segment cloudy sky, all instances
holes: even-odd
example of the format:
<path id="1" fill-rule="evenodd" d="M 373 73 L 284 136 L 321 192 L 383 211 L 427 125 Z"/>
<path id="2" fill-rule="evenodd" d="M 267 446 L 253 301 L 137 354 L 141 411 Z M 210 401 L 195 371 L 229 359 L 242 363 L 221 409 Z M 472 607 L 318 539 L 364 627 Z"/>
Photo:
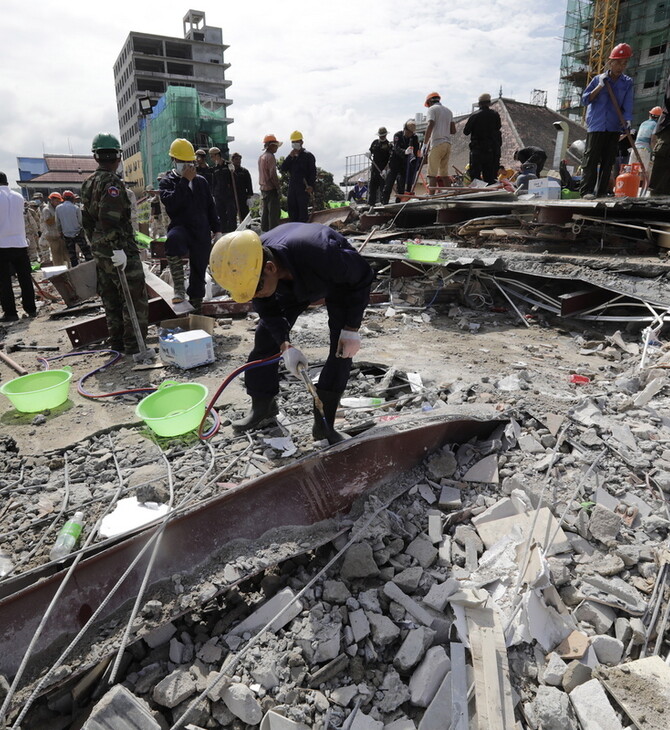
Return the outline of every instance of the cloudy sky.
<path id="1" fill-rule="evenodd" d="M 480 93 L 502 94 L 528 103 L 533 89 L 547 90 L 549 106 L 556 106 L 565 0 L 365 0 L 336 2 L 259 0 L 208 3 L 165 0 L 118 0 L 114 3 L 41 0 L 2 0 L 0 34 L 3 63 L 0 88 L 3 109 L 0 142 L 0 167 L 13 182 L 18 176 L 16 157 L 58 153 L 88 154 L 92 137 L 101 130 L 118 132 L 112 67 L 130 30 L 183 37 L 182 19 L 190 7 L 206 12 L 208 25 L 222 27 L 231 85 L 232 149 L 240 152 L 256 180 L 256 161 L 264 134 L 272 132 L 287 143 L 293 129 L 302 130 L 306 147 L 316 155 L 318 165 L 342 178 L 346 156 L 366 151 L 380 124 L 394 132 L 423 108 L 424 95 L 436 89 L 455 114 L 467 112 Z"/>

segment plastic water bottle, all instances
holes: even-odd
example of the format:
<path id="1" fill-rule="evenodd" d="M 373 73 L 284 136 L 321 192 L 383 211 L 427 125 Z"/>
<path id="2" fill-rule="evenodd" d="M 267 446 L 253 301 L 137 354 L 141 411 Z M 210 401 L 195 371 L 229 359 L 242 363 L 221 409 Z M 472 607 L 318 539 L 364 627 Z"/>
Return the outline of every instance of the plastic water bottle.
<path id="1" fill-rule="evenodd" d="M 351 397 L 347 398 L 342 398 L 340 402 L 341 405 L 346 408 L 361 408 L 379 406 L 385 403 L 385 399 L 380 397 Z"/>
<path id="2" fill-rule="evenodd" d="M 11 558 L 9 554 L 3 550 L 0 550 L 0 578 L 2 578 L 6 575 L 11 572 L 14 566 Z"/>
<path id="3" fill-rule="evenodd" d="M 82 530 L 84 514 L 80 510 L 74 514 L 72 519 L 67 521 L 60 531 L 55 544 L 50 553 L 50 559 L 54 561 L 62 559 L 71 553 L 80 535 Z"/>

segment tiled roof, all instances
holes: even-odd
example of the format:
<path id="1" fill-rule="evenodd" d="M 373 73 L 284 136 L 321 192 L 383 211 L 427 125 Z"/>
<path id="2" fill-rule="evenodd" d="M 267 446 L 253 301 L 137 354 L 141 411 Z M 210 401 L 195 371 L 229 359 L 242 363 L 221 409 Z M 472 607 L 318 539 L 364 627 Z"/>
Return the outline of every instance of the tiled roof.
<path id="1" fill-rule="evenodd" d="M 88 170 L 80 172 L 71 171 L 67 172 L 51 171 L 28 180 L 24 184 L 28 186 L 36 184 L 45 184 L 47 183 L 57 185 L 61 183 L 82 183 L 92 175 L 97 166 L 92 170 Z"/>
<path id="2" fill-rule="evenodd" d="M 49 171 L 95 171 L 98 165 L 94 158 L 90 156 L 51 155 L 46 154 L 44 158 L 47 164 Z"/>

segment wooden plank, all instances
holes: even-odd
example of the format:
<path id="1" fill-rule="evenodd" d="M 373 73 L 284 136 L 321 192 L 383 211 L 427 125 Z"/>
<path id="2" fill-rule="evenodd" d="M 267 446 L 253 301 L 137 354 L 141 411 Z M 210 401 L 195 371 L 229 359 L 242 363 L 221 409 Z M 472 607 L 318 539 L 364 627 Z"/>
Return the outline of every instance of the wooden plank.
<path id="1" fill-rule="evenodd" d="M 451 730 L 469 730 L 467 673 L 464 644 L 456 642 L 452 642 L 450 646 L 451 671 L 452 685 L 452 711 L 451 715 L 452 719 Z"/>
<path id="2" fill-rule="evenodd" d="M 146 285 L 150 291 L 149 294 L 153 292 L 155 296 L 161 297 L 170 307 L 176 315 L 183 316 L 188 314 L 194 311 L 193 306 L 187 301 L 179 303 L 172 303 L 172 298 L 174 294 L 174 288 L 152 272 L 146 262 L 143 263 Z"/>

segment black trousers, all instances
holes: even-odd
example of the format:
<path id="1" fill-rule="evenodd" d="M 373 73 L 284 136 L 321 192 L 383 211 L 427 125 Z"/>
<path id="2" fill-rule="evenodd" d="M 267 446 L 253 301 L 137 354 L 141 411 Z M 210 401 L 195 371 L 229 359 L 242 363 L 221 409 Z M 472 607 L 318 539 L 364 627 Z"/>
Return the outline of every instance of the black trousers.
<path id="1" fill-rule="evenodd" d="M 371 171 L 368 198 L 368 202 L 372 207 L 378 202 L 380 202 L 380 193 L 383 189 L 384 179 L 376 167 L 372 164 Z"/>
<path id="2" fill-rule="evenodd" d="M 306 223 L 308 220 L 308 206 L 309 198 L 306 190 L 295 187 L 289 186 L 287 200 L 287 205 L 290 222 L 302 222 Z"/>
<path id="3" fill-rule="evenodd" d="M 654 160 L 651 174 L 649 187 L 653 194 L 658 195 L 670 195 L 670 126 L 659 133 L 656 144 L 654 148 Z"/>
<path id="4" fill-rule="evenodd" d="M 581 195 L 592 194 L 602 198 L 608 191 L 612 169 L 618 150 L 618 140 L 620 136 L 618 132 L 588 132 L 587 136 L 582 167 L 582 178 L 580 189 Z"/>
<path id="5" fill-rule="evenodd" d="M 189 275 L 189 284 L 186 292 L 190 300 L 203 300 L 206 291 L 205 277 L 211 250 L 211 236 L 208 230 L 204 229 L 197 231 L 190 230 L 182 226 L 176 226 L 168 230 L 165 249 L 168 256 L 181 256 L 188 255 L 190 268 Z"/>
<path id="6" fill-rule="evenodd" d="M 336 358 L 336 352 L 340 333 L 345 324 L 345 313 L 340 307 L 332 306 L 326 301 L 330 339 L 330 347 L 327 359 L 319 377 L 318 388 L 328 391 L 342 393 L 346 388 L 352 364 L 352 358 Z M 253 368 L 245 372 L 245 386 L 249 396 L 261 398 L 273 398 L 279 391 L 279 381 L 278 362 L 270 365 Z M 248 358 L 248 362 L 269 357 L 279 352 L 279 346 L 268 329 L 261 321 L 256 328 L 254 346 Z M 299 315 L 308 308 L 310 302 L 288 302 L 282 306 L 282 312 L 292 328 Z"/>
<path id="7" fill-rule="evenodd" d="M 500 150 L 497 148 L 490 149 L 470 146 L 470 177 L 472 180 L 479 178 L 490 184 L 497 182 L 498 169 L 500 164 Z"/>
<path id="8" fill-rule="evenodd" d="M 12 286 L 12 274 L 16 273 L 21 292 L 22 306 L 26 313 L 33 315 L 36 311 L 36 307 L 33 283 L 31 275 L 31 267 L 27 247 L 20 247 L 4 248 L 0 247 L 0 304 L 5 315 L 16 316 L 17 312 L 15 299 Z"/>

